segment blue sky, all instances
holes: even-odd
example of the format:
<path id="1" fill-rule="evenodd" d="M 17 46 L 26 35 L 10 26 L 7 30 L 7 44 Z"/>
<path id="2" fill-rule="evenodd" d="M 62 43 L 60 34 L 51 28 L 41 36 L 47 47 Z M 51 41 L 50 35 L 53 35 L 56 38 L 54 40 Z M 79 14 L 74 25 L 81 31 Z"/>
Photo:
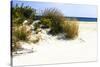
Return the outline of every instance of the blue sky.
<path id="1" fill-rule="evenodd" d="M 16 3 L 20 6 L 23 2 L 24 4 L 24 6 L 31 6 L 33 8 L 37 9 L 38 12 L 45 9 L 46 8 L 56 8 L 60 10 L 64 15 L 65 16 L 78 17 L 90 17 L 97 18 L 97 6 L 93 5 L 83 5 L 73 4 L 69 4 L 57 3 L 53 3 L 41 2 L 27 1 L 13 1 L 13 6 L 17 5 L 16 4 Z"/>

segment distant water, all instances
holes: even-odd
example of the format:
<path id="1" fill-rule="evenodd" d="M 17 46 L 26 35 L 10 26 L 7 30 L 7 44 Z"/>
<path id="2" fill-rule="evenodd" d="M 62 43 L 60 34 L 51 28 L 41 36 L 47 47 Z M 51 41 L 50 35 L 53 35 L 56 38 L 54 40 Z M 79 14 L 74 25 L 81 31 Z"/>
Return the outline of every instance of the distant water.
<path id="1" fill-rule="evenodd" d="M 75 18 L 80 21 L 84 21 L 93 22 L 97 22 L 97 18 L 84 17 L 67 17 L 70 18 Z M 38 20 L 42 17 L 40 16 L 36 16 L 36 18 L 34 19 Z M 65 18 L 67 18 L 66 16 Z"/>
<path id="2" fill-rule="evenodd" d="M 97 18 L 93 18 L 81 17 L 73 17 L 79 20 L 80 21 L 84 21 L 93 22 L 97 22 Z M 73 18 L 72 16 L 71 18 Z"/>

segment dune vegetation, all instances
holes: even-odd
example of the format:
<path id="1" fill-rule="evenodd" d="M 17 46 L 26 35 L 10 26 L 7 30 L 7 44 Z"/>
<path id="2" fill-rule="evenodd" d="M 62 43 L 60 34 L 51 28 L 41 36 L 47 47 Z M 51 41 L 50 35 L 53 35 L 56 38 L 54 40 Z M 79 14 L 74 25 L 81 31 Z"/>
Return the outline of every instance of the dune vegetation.
<path id="1" fill-rule="evenodd" d="M 12 50 L 13 52 L 16 48 L 17 49 L 21 47 L 19 43 L 17 42 L 22 41 L 23 41 L 27 42 L 28 40 L 27 35 L 28 37 L 31 32 L 31 30 L 27 30 L 27 26 L 24 26 L 23 27 L 23 23 L 26 19 L 28 22 L 28 24 L 26 25 L 30 25 L 33 21 L 35 17 L 36 10 L 28 6 L 23 6 L 23 4 L 20 6 L 19 7 L 17 3 L 16 6 L 15 6 L 10 9 L 12 9 L 11 13 L 12 12 L 11 16 L 12 14 L 11 18 L 12 16 Z"/>
<path id="2" fill-rule="evenodd" d="M 11 8 L 12 10 L 12 15 L 11 13 L 12 17 L 12 51 L 16 51 L 17 49 L 21 48 L 21 45 L 18 43 L 21 41 L 27 42 L 31 42 L 35 43 L 39 42 L 40 38 L 40 36 L 38 37 L 34 36 L 37 35 L 41 30 L 39 31 L 36 30 L 41 29 L 51 29 L 46 33 L 48 34 L 57 36 L 55 35 L 57 35 L 61 33 L 67 38 L 73 39 L 78 36 L 78 29 L 79 27 L 77 19 L 69 18 L 65 18 L 62 12 L 59 10 L 55 8 L 47 8 L 41 12 L 41 16 L 42 15 L 40 19 L 39 18 L 40 22 L 36 23 L 34 22 L 36 17 L 36 9 L 32 8 L 29 6 L 23 6 L 23 4 L 20 6 L 19 6 L 16 4 L 17 5 Z M 27 23 L 28 24 L 23 24 L 26 19 Z M 35 32 L 37 32 L 37 33 L 33 34 L 32 32 L 34 31 Z M 35 28 L 32 28 L 33 27 Z M 33 38 L 30 38 L 31 37 Z"/>
<path id="3" fill-rule="evenodd" d="M 65 37 L 71 39 L 73 39 L 77 37 L 79 33 L 78 29 L 79 31 L 79 25 L 77 19 L 73 18 L 67 18 L 66 21 L 65 21 L 61 24 L 64 34 L 65 32 Z"/>

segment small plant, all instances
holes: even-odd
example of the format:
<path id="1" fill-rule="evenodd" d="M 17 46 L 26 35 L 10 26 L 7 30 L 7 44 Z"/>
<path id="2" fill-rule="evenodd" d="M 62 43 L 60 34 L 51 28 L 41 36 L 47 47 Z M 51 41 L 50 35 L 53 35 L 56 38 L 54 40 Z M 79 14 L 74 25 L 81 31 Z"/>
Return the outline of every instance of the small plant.
<path id="1" fill-rule="evenodd" d="M 68 19 L 62 23 L 62 27 L 66 37 L 67 38 L 73 39 L 73 38 L 77 37 L 79 32 L 78 31 L 79 27 L 78 23 L 76 19 L 70 19 L 72 18 Z"/>

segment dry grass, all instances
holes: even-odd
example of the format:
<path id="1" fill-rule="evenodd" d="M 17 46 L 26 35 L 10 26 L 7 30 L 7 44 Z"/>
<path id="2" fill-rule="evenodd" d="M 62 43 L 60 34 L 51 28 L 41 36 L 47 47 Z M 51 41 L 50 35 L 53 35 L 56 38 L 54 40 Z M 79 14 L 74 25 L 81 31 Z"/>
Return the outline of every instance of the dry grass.
<path id="1" fill-rule="evenodd" d="M 16 51 L 18 49 L 22 47 L 20 46 L 19 41 L 23 41 L 27 42 L 28 40 L 27 35 L 28 37 L 31 33 L 31 31 L 29 29 L 28 31 L 26 26 L 16 26 L 12 27 L 12 51 Z"/>
<path id="2" fill-rule="evenodd" d="M 78 33 L 79 27 L 79 25 L 77 20 L 75 19 L 68 19 L 61 24 L 61 25 L 65 34 L 66 38 L 68 38 L 72 39 L 76 37 L 77 37 L 79 32 Z"/>
<path id="3" fill-rule="evenodd" d="M 13 35 L 19 40 L 26 41 L 27 39 L 28 34 L 29 36 L 29 31 L 26 30 L 28 29 L 24 26 L 18 26 L 20 27 L 16 27 L 13 31 Z"/>

